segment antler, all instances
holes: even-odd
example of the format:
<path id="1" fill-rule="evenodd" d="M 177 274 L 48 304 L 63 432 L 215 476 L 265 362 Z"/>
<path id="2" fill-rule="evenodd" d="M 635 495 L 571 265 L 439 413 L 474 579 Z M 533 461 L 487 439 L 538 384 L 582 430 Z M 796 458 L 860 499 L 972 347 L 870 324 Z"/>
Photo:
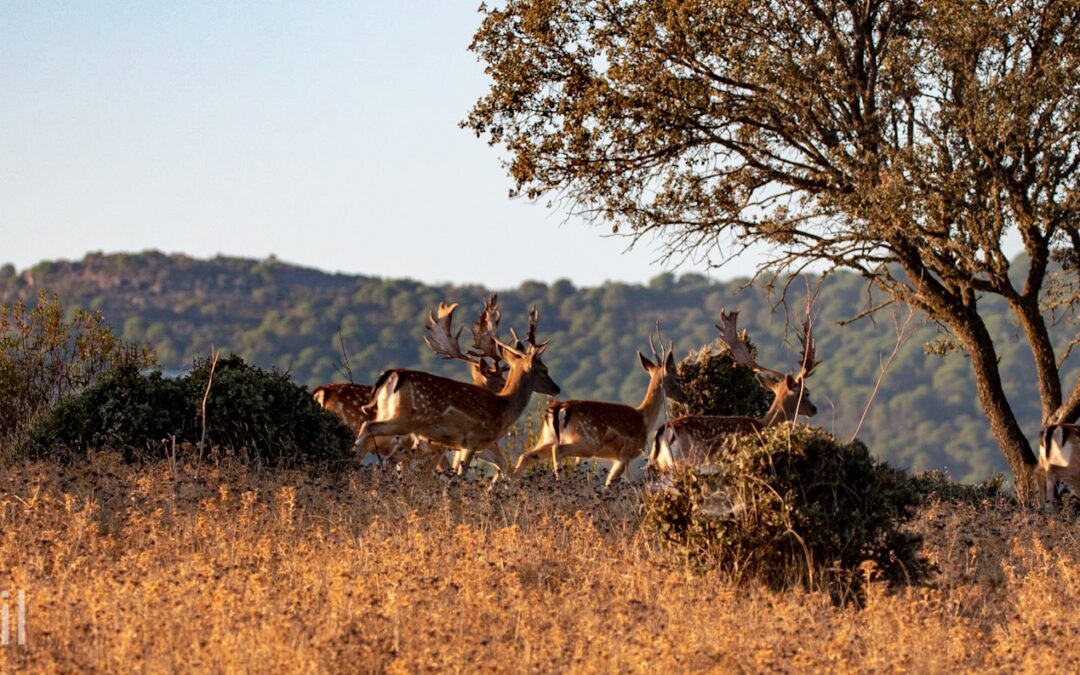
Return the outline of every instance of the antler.
<path id="1" fill-rule="evenodd" d="M 658 352 L 653 342 L 652 334 L 650 333 L 648 337 L 649 346 L 653 357 L 657 363 L 663 363 L 669 354 L 673 352 L 673 341 L 670 341 L 666 347 L 662 337 L 660 323 L 659 319 L 656 322 L 656 333 L 657 341 L 660 346 L 660 352 Z"/>
<path id="2" fill-rule="evenodd" d="M 496 293 L 492 293 L 486 298 L 484 306 L 472 328 L 473 336 L 473 345 L 468 353 L 479 360 L 478 366 L 485 379 L 498 379 L 510 369 L 502 360 L 497 343 L 499 339 L 499 324 L 501 316 Z M 489 367 L 485 359 L 490 359 L 493 364 Z"/>
<path id="3" fill-rule="evenodd" d="M 538 306 L 534 305 L 529 314 L 529 325 L 526 336 L 525 343 L 520 339 L 513 328 L 509 329 L 516 344 L 516 349 L 521 350 L 526 345 L 539 346 L 535 341 L 536 331 L 539 315 Z"/>
<path id="4" fill-rule="evenodd" d="M 740 336 L 736 324 L 739 311 L 727 312 L 721 309 L 721 324 L 715 324 L 720 334 L 720 338 L 727 346 L 736 363 L 752 369 L 757 372 L 765 373 L 782 380 L 784 374 L 774 370 L 763 367 L 755 361 L 745 342 L 745 333 Z"/>
<path id="5" fill-rule="evenodd" d="M 802 345 L 801 367 L 796 379 L 800 381 L 811 375 L 813 370 L 821 362 L 816 359 L 816 343 L 812 335 L 812 320 L 808 317 L 803 324 L 803 333 L 799 338 Z"/>
<path id="6" fill-rule="evenodd" d="M 473 326 L 473 346 L 466 352 L 461 351 L 459 343 L 461 328 L 454 334 L 451 329 L 454 310 L 460 305 L 456 303 L 450 305 L 440 302 L 437 317 L 430 312 L 426 329 L 425 342 L 435 353 L 445 359 L 455 359 L 465 361 L 475 368 L 474 373 L 478 373 L 484 386 L 502 387 L 504 374 L 510 367 L 502 361 L 498 346 L 498 327 L 500 315 L 496 294 L 491 294 L 485 301 L 484 307 Z"/>
<path id="7" fill-rule="evenodd" d="M 738 311 L 728 313 L 722 309 L 721 314 L 721 323 L 716 325 L 720 333 L 720 338 L 727 346 L 736 363 L 780 379 L 785 377 L 784 373 L 763 367 L 755 361 L 744 341 L 744 335 L 739 334 L 736 327 Z M 804 321 L 802 335 L 798 336 L 802 345 L 801 368 L 795 379 L 800 381 L 811 374 L 813 370 L 820 362 L 816 360 L 816 344 L 812 335 L 812 321 L 809 317 Z"/>
<path id="8" fill-rule="evenodd" d="M 457 334 L 451 335 L 451 328 L 453 313 L 459 305 L 455 303 L 448 305 L 440 301 L 437 317 L 429 311 L 428 322 L 425 327 L 426 334 L 424 338 L 426 344 L 437 354 L 445 359 L 459 359 L 472 363 L 476 363 L 473 359 L 461 351 L 458 341 L 461 331 L 460 327 Z"/>
<path id="9" fill-rule="evenodd" d="M 495 342 L 499 337 L 499 325 L 501 314 L 497 300 L 497 294 L 493 293 L 486 298 L 484 306 L 472 328 L 473 338 L 473 346 L 470 350 L 471 355 L 490 358 L 499 361 L 498 349 Z"/>

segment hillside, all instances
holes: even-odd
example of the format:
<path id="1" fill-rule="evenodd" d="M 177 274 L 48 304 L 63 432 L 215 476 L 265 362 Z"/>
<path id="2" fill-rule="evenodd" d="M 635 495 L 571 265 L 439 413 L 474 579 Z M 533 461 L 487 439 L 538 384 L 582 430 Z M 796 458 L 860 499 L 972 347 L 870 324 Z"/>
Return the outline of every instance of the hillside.
<path id="1" fill-rule="evenodd" d="M 183 369 L 212 346 L 235 352 L 257 365 L 289 371 L 296 380 L 309 385 L 344 380 L 343 343 L 355 382 L 371 381 L 386 367 L 416 367 L 464 378 L 462 364 L 438 360 L 422 343 L 426 313 L 443 299 L 462 303 L 459 326 L 471 321 L 489 290 L 480 287 L 432 286 L 411 280 L 331 274 L 279 262 L 220 257 L 204 260 L 146 251 L 139 254 L 91 254 L 79 262 L 44 262 L 21 272 L 8 265 L 0 268 L 0 305 L 47 290 L 58 294 L 66 305 L 99 309 L 126 339 L 150 342 L 164 369 Z M 795 367 L 794 336 L 783 309 L 757 289 L 741 289 L 746 280 L 714 282 L 698 274 L 657 276 L 647 285 L 615 283 L 580 289 L 564 279 L 549 285 L 528 281 L 513 289 L 500 289 L 504 329 L 524 326 L 528 306 L 540 305 L 539 338 L 552 340 L 547 363 L 566 396 L 636 402 L 647 380 L 633 353 L 647 347 L 646 336 L 659 319 L 679 358 L 715 338 L 715 322 L 721 308 L 741 310 L 740 321 L 759 348 L 760 362 L 783 371 Z M 975 389 L 965 357 L 955 352 L 943 357 L 924 354 L 924 343 L 937 337 L 934 327 L 923 325 L 897 356 L 859 434 L 879 457 L 912 469 L 948 469 L 957 479 L 976 480 L 1006 469 L 975 401 Z M 843 327 L 836 323 L 860 312 L 870 300 L 862 280 L 851 274 L 834 274 L 821 282 L 815 333 L 821 364 L 809 384 L 820 412 L 815 422 L 845 438 L 853 433 L 874 388 L 881 363 L 894 348 L 895 332 L 890 311 Z M 1027 381 L 1029 348 L 1003 314 L 989 322 L 997 337 L 1008 393 L 1030 438 L 1038 433 L 1038 399 L 1033 382 Z M 1072 356 L 1065 381 L 1069 385 L 1080 375 L 1080 355 Z M 793 321 L 799 321 L 803 283 L 790 304 Z"/>

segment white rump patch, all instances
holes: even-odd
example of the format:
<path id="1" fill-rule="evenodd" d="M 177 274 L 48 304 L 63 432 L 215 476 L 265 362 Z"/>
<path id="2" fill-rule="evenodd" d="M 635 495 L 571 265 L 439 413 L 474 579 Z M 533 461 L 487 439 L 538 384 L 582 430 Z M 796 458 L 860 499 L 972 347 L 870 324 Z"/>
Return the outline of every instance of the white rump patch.
<path id="1" fill-rule="evenodd" d="M 1040 464 L 1044 466 L 1066 467 L 1070 465 L 1071 459 L 1075 452 L 1080 441 L 1075 434 L 1067 434 L 1065 428 L 1058 426 L 1040 443 Z M 1049 440 L 1049 449 L 1045 446 Z"/>

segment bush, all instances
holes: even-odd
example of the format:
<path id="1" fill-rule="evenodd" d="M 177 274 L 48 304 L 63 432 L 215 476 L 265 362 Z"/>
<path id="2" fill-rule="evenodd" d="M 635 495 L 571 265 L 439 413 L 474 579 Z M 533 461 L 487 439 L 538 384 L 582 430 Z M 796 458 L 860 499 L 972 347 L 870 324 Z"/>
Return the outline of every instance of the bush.
<path id="1" fill-rule="evenodd" d="M 77 395 L 62 402 L 30 429 L 19 448 L 21 454 L 70 461 L 92 447 L 109 447 L 122 450 L 127 460 L 162 457 L 173 445 L 195 449 L 203 438 L 202 403 L 211 374 L 211 361 L 199 360 L 189 374 L 177 379 L 167 379 L 158 372 L 143 374 L 133 367 L 121 368 Z M 245 452 L 249 458 L 260 458 L 279 465 L 349 457 L 354 434 L 335 417 L 318 406 L 306 389 L 293 383 L 287 376 L 250 366 L 237 356 L 222 358 L 215 366 L 206 405 L 205 444 Z"/>
<path id="2" fill-rule="evenodd" d="M 194 418 L 186 400 L 181 381 L 164 378 L 158 371 L 143 376 L 135 367 L 124 366 L 105 376 L 79 394 L 65 399 L 30 427 L 17 446 L 18 454 L 23 456 L 69 460 L 89 448 L 110 447 L 123 450 L 127 460 L 155 453 L 161 446 L 161 441 L 174 435 L 181 440 L 192 437 Z"/>
<path id="3" fill-rule="evenodd" d="M 676 371 L 687 399 L 686 403 L 671 403 L 672 416 L 693 415 L 741 415 L 755 417 L 761 417 L 771 404 L 771 393 L 760 384 L 750 368 L 736 366 L 726 347 L 720 343 L 704 345 L 698 352 L 693 352 L 677 364 Z"/>
<path id="4" fill-rule="evenodd" d="M 0 306 L 0 447 L 9 447 L 21 431 L 63 399 L 77 393 L 106 374 L 120 367 L 145 368 L 153 365 L 154 357 L 147 347 L 125 342 L 116 336 L 101 314 L 75 310 L 70 319 L 64 319 L 64 308 L 56 296 L 41 292 L 36 308 L 29 310 L 21 300 L 10 306 Z"/>
<path id="5" fill-rule="evenodd" d="M 664 544 L 694 564 L 717 564 L 741 577 L 749 576 L 777 589 L 797 585 L 828 591 L 839 602 L 861 597 L 867 577 L 884 579 L 892 586 L 921 580 L 929 570 L 929 563 L 919 555 L 920 537 L 900 529 L 911 519 L 920 500 L 907 474 L 873 459 L 861 441 L 844 445 L 822 430 L 807 426 L 786 424 L 764 430 L 760 441 L 755 435 L 736 439 L 723 465 L 676 471 L 666 486 L 650 490 L 645 503 L 646 521 Z"/>

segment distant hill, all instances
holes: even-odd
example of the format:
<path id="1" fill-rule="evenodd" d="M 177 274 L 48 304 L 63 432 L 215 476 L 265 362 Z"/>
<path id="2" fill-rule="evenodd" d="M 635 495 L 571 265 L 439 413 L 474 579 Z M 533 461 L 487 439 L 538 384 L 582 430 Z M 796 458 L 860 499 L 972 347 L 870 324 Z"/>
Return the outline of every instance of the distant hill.
<path id="1" fill-rule="evenodd" d="M 345 380 L 341 343 L 345 346 L 355 382 L 370 382 L 386 367 L 416 367 L 465 379 L 464 365 L 438 359 L 422 344 L 426 314 L 442 300 L 462 303 L 457 325 L 469 325 L 489 290 L 478 286 L 431 286 L 417 281 L 325 273 L 276 261 L 217 257 L 207 261 L 150 251 L 136 254 L 90 254 L 80 261 L 43 262 L 23 271 L 0 266 L 0 305 L 44 291 L 56 292 L 66 305 L 100 310 L 126 339 L 150 342 L 164 369 L 183 369 L 213 347 L 235 352 L 256 365 L 289 371 L 296 380 L 308 385 Z M 675 341 L 677 358 L 716 338 L 715 322 L 722 308 L 741 310 L 740 322 L 760 349 L 760 362 L 781 371 L 795 368 L 798 348 L 792 328 L 800 319 L 802 292 L 791 298 L 792 325 L 757 288 L 743 289 L 746 280 L 715 282 L 696 274 L 664 274 L 644 285 L 613 283 L 582 289 L 563 279 L 552 284 L 525 282 L 515 289 L 500 290 L 504 333 L 512 325 L 523 331 L 529 306 L 540 305 L 539 338 L 552 340 L 546 362 L 567 396 L 638 402 L 647 381 L 634 352 L 647 349 L 646 337 L 659 319 L 665 335 Z M 935 337 L 935 328 L 923 325 L 897 356 L 859 434 L 877 456 L 911 469 L 945 468 L 959 479 L 975 480 L 1007 468 L 979 410 L 967 359 L 958 352 L 945 357 L 923 355 L 923 344 Z M 845 438 L 853 432 L 874 387 L 882 360 L 893 350 L 895 334 L 889 310 L 842 328 L 836 322 L 856 315 L 869 301 L 864 281 L 852 274 L 833 274 L 821 282 L 816 330 L 820 366 L 809 383 L 819 414 L 814 422 Z M 1017 328 L 1002 313 L 989 321 L 997 339 L 1008 393 L 1030 438 L 1037 436 L 1040 410 L 1034 383 L 1027 380 L 1031 355 Z M 1072 357 L 1067 385 L 1080 375 L 1080 357 Z"/>

